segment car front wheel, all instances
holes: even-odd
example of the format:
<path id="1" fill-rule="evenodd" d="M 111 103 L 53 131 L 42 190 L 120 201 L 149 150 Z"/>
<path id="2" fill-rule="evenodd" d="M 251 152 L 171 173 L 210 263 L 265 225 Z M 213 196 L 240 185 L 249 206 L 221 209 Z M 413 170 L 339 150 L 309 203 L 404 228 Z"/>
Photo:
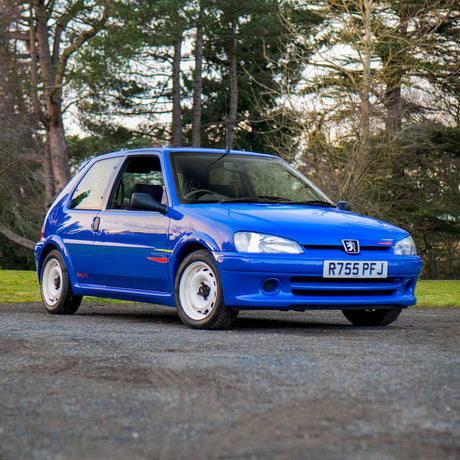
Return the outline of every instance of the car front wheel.
<path id="1" fill-rule="evenodd" d="M 48 312 L 54 314 L 63 314 L 70 315 L 76 312 L 80 305 L 82 297 L 73 294 L 65 262 L 60 252 L 56 250 L 52 250 L 45 258 L 42 268 L 40 280 L 40 290 L 43 303 Z"/>
<path id="2" fill-rule="evenodd" d="M 177 309 L 181 319 L 188 327 L 203 329 L 222 329 L 230 327 L 239 311 L 230 309 L 224 304 L 223 295 L 219 273 L 215 262 L 211 254 L 205 250 L 198 250 L 187 256 L 181 264 L 177 273 L 175 283 L 175 297 Z"/>
<path id="3" fill-rule="evenodd" d="M 345 317 L 352 323 L 357 326 L 385 326 L 390 324 L 396 320 L 401 312 L 401 308 L 397 308 L 385 309 L 377 309 L 355 310 L 342 310 Z"/>

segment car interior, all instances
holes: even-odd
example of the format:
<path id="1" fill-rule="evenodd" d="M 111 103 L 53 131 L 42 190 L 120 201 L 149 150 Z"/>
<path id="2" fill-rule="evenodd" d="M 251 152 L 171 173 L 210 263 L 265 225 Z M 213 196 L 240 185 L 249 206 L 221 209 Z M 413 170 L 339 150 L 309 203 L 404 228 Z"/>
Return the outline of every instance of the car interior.
<path id="1" fill-rule="evenodd" d="M 144 157 L 138 157 L 128 158 L 126 166 L 123 168 L 119 178 L 116 183 L 111 206 L 112 209 L 118 209 L 135 210 L 132 204 L 132 198 L 134 193 L 143 193 L 152 197 L 155 201 L 166 204 L 166 196 L 164 192 L 164 183 L 159 158 L 152 156 Z"/>

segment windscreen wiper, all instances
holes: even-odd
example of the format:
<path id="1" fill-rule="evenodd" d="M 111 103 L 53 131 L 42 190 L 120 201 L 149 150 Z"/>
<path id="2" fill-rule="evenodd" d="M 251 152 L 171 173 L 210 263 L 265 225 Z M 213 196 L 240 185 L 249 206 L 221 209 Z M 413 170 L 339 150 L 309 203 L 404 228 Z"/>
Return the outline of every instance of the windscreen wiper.
<path id="1" fill-rule="evenodd" d="M 314 206 L 329 207 L 336 207 L 336 205 L 326 201 L 320 200 L 309 200 L 307 201 L 294 201 L 290 202 L 293 204 L 306 205 Z"/>
<path id="2" fill-rule="evenodd" d="M 225 198 L 219 201 L 219 203 L 270 203 L 283 204 L 306 205 L 317 206 L 332 207 L 336 206 L 328 202 L 320 200 L 300 201 L 294 201 L 290 199 L 280 197 L 268 196 L 258 196 L 256 197 L 249 197 L 229 198 Z"/>
<path id="3" fill-rule="evenodd" d="M 220 200 L 219 199 L 219 203 L 257 203 L 261 200 L 257 197 L 239 197 L 237 198 L 224 198 Z"/>
<path id="4" fill-rule="evenodd" d="M 219 201 L 219 203 L 229 203 L 227 202 L 236 203 L 240 202 L 243 203 L 291 203 L 292 201 L 288 199 L 279 197 L 269 196 L 254 196 L 252 197 L 226 198 Z"/>

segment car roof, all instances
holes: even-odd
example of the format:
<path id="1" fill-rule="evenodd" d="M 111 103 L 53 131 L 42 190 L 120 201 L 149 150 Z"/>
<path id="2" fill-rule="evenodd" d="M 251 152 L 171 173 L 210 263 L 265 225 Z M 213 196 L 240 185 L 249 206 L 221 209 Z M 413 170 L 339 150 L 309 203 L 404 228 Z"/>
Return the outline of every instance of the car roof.
<path id="1" fill-rule="evenodd" d="M 164 153 L 181 152 L 193 154 L 199 153 L 220 154 L 237 155 L 260 156 L 273 157 L 273 155 L 262 153 L 234 150 L 228 150 L 213 148 L 185 147 L 147 147 L 149 148 L 130 149 L 97 155 L 94 160 L 98 159 L 129 155 L 132 154 L 141 154 Z"/>

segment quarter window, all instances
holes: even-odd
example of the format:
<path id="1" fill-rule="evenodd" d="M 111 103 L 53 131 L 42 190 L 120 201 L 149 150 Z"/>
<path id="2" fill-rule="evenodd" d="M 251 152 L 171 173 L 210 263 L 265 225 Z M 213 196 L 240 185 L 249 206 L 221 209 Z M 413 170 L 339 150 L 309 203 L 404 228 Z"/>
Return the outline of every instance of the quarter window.
<path id="1" fill-rule="evenodd" d="M 85 175 L 77 187 L 70 201 L 70 208 L 75 209 L 97 210 L 101 210 L 106 190 L 107 190 L 108 184 L 113 175 L 120 161 L 120 157 L 116 157 L 96 162 Z"/>

